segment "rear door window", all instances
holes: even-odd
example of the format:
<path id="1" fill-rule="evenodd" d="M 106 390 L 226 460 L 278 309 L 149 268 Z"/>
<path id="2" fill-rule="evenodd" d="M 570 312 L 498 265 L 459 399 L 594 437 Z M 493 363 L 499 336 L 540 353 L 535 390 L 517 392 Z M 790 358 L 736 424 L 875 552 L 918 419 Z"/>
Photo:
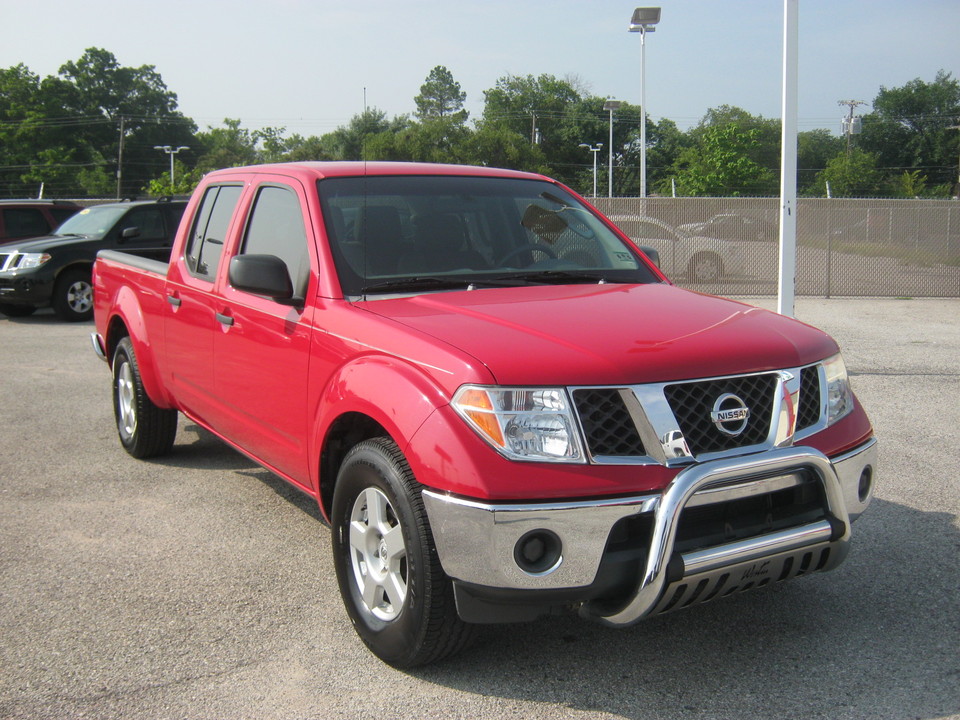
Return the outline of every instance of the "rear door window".
<path id="1" fill-rule="evenodd" d="M 185 261 L 192 275 L 213 281 L 216 276 L 230 222 L 243 190 L 241 185 L 210 186 L 205 192 L 196 214 L 186 248 Z"/>

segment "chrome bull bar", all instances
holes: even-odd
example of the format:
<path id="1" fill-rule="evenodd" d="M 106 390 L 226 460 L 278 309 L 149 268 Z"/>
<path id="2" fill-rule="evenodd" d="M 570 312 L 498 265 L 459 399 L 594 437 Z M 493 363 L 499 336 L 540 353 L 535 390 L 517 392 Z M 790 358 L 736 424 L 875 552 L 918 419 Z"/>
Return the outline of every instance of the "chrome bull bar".
<path id="1" fill-rule="evenodd" d="M 850 524 L 839 479 L 830 461 L 820 452 L 807 447 L 790 447 L 751 456 L 713 461 L 690 467 L 680 472 L 656 502 L 651 545 L 638 585 L 627 602 L 617 609 L 595 602 L 585 603 L 580 611 L 583 616 L 611 626 L 630 625 L 657 611 L 663 611 L 666 589 L 683 581 L 713 577 L 726 570 L 732 572 L 739 568 L 748 573 L 757 561 L 772 558 L 782 562 L 790 561 L 798 553 L 819 547 L 830 548 L 830 567 L 840 563 L 848 551 Z M 679 555 L 673 551 L 681 512 L 690 504 L 698 504 L 694 497 L 699 491 L 712 490 L 729 483 L 758 481 L 804 470 L 810 471 L 822 485 L 827 508 L 827 518 L 801 526 Z"/>

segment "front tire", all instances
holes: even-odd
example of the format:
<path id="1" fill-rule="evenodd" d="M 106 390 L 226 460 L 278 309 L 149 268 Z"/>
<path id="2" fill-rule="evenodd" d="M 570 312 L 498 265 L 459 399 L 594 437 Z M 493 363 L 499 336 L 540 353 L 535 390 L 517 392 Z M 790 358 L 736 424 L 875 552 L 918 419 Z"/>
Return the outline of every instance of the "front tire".
<path id="1" fill-rule="evenodd" d="M 58 317 L 66 322 L 75 322 L 89 320 L 93 314 L 93 292 L 91 278 L 89 269 L 76 268 L 63 272 L 55 284 L 51 304 Z"/>
<path id="2" fill-rule="evenodd" d="M 375 655 L 393 667 L 408 668 L 440 660 L 464 648 L 472 638 L 473 627 L 461 621 L 456 611 L 451 582 L 440 566 L 418 484 L 399 448 L 390 438 L 382 437 L 360 442 L 347 455 L 338 474 L 331 513 L 333 556 L 340 590 L 347 611 L 360 638 Z"/>
<path id="3" fill-rule="evenodd" d="M 119 342 L 113 356 L 113 402 L 118 433 L 122 445 L 131 456 L 142 459 L 166 454 L 171 450 L 176 436 L 178 415 L 177 410 L 160 408 L 153 403 L 144 389 L 130 337 L 124 337 Z"/>
<path id="4" fill-rule="evenodd" d="M 689 261 L 687 274 L 690 280 L 701 283 L 706 282 L 715 282 L 721 279 L 723 275 L 723 264 L 721 258 L 716 254 L 712 252 L 701 252 L 696 255 Z"/>

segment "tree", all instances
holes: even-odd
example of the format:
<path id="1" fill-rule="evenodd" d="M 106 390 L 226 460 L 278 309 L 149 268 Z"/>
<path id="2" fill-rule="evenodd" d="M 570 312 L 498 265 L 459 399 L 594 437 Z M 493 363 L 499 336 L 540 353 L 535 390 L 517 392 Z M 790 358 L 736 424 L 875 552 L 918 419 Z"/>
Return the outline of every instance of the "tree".
<path id="1" fill-rule="evenodd" d="M 123 164 L 121 193 L 131 192 L 145 185 L 167 159 L 153 148 L 157 145 L 190 146 L 196 127 L 178 111 L 176 94 L 168 90 L 161 77 L 151 64 L 135 68 L 121 66 L 113 54 L 100 48 L 88 48 L 77 61 L 69 61 L 60 67 L 59 76 L 72 90 L 63 93 L 64 108 L 68 115 L 87 120 L 75 130 L 77 141 L 83 146 L 86 159 L 108 164 L 119 164 L 122 144 Z"/>
<path id="2" fill-rule="evenodd" d="M 858 140 L 859 147 L 877 156 L 880 167 L 889 171 L 891 177 L 899 176 L 904 170 L 920 170 L 935 185 L 948 184 L 954 181 L 960 134 L 950 128 L 960 118 L 960 82 L 941 69 L 930 84 L 918 78 L 896 88 L 882 87 L 873 102 L 874 112 L 865 116 L 862 121 L 863 131 Z"/>
<path id="3" fill-rule="evenodd" d="M 736 121 L 724 124 L 705 127 L 698 135 L 697 144 L 682 151 L 674 167 L 678 194 L 697 196 L 758 196 L 775 194 L 777 185 L 777 177 L 773 171 L 761 165 L 753 158 L 757 153 L 762 130 L 756 127 L 744 130 Z"/>
<path id="4" fill-rule="evenodd" d="M 460 84 L 456 82 L 448 69 L 442 65 L 438 65 L 430 71 L 424 83 L 420 88 L 420 94 L 414 98 L 417 109 L 416 115 L 421 120 L 453 116 L 458 117 L 461 122 L 466 120 L 468 113 L 462 108 L 466 98 L 466 93 L 462 91 Z"/>
<path id="5" fill-rule="evenodd" d="M 76 174 L 90 164 L 86 150 L 77 135 L 77 130 L 84 121 L 70 116 L 66 108 L 73 100 L 74 89 L 56 77 L 42 80 L 22 64 L 6 69 L 0 69 L 0 193 L 8 197 L 36 195 L 42 183 L 48 193 L 64 195 L 79 194 L 80 189 Z"/>
<path id="6" fill-rule="evenodd" d="M 347 126 L 341 126 L 331 133 L 326 134 L 319 140 L 331 160 L 357 160 L 370 159 L 366 153 L 367 146 L 375 136 L 381 133 L 394 134 L 409 127 L 409 119 L 405 116 L 399 116 L 389 121 L 385 112 L 375 108 L 370 108 L 352 118 Z M 382 145 L 383 139 L 376 144 Z"/>
<path id="7" fill-rule="evenodd" d="M 882 174 L 877 168 L 877 156 L 854 147 L 849 154 L 844 151 L 838 154 L 828 162 L 825 170 L 818 174 L 817 182 L 822 194 L 827 195 L 826 186 L 828 182 L 831 197 L 874 197 L 881 193 Z"/>
<path id="8" fill-rule="evenodd" d="M 845 150 L 845 144 L 844 139 L 831 134 L 829 130 L 823 129 L 818 129 L 798 133 L 798 193 L 802 195 L 823 195 L 823 184 L 817 182 L 817 175 L 825 169 L 829 161 Z"/>
<path id="9" fill-rule="evenodd" d="M 201 150 L 197 165 L 205 171 L 209 171 L 221 168 L 255 164 L 258 160 L 256 139 L 251 131 L 242 127 L 239 119 L 225 118 L 222 128 L 209 127 L 207 131 L 198 133 L 196 137 Z"/>

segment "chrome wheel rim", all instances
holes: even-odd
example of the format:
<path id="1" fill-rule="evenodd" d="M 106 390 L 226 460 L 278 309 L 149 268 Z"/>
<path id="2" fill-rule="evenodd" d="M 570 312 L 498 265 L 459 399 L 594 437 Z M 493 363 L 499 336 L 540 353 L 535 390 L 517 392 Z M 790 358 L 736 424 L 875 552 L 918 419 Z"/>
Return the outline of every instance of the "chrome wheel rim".
<path id="1" fill-rule="evenodd" d="M 132 437 L 136 430 L 137 425 L 135 384 L 132 370 L 129 362 L 123 362 L 118 369 L 117 378 L 117 393 L 118 423 L 121 433 L 126 437 Z"/>
<path id="2" fill-rule="evenodd" d="M 368 487 L 355 499 L 350 518 L 349 541 L 353 578 L 364 608 L 376 618 L 383 621 L 393 621 L 400 613 L 407 593 L 408 581 L 407 555 L 401 526 L 393 507 L 384 493 L 376 487 Z"/>
<path id="3" fill-rule="evenodd" d="M 67 304 L 74 313 L 83 313 L 89 311 L 92 307 L 92 285 L 84 281 L 77 281 L 68 286 L 66 295 Z"/>

